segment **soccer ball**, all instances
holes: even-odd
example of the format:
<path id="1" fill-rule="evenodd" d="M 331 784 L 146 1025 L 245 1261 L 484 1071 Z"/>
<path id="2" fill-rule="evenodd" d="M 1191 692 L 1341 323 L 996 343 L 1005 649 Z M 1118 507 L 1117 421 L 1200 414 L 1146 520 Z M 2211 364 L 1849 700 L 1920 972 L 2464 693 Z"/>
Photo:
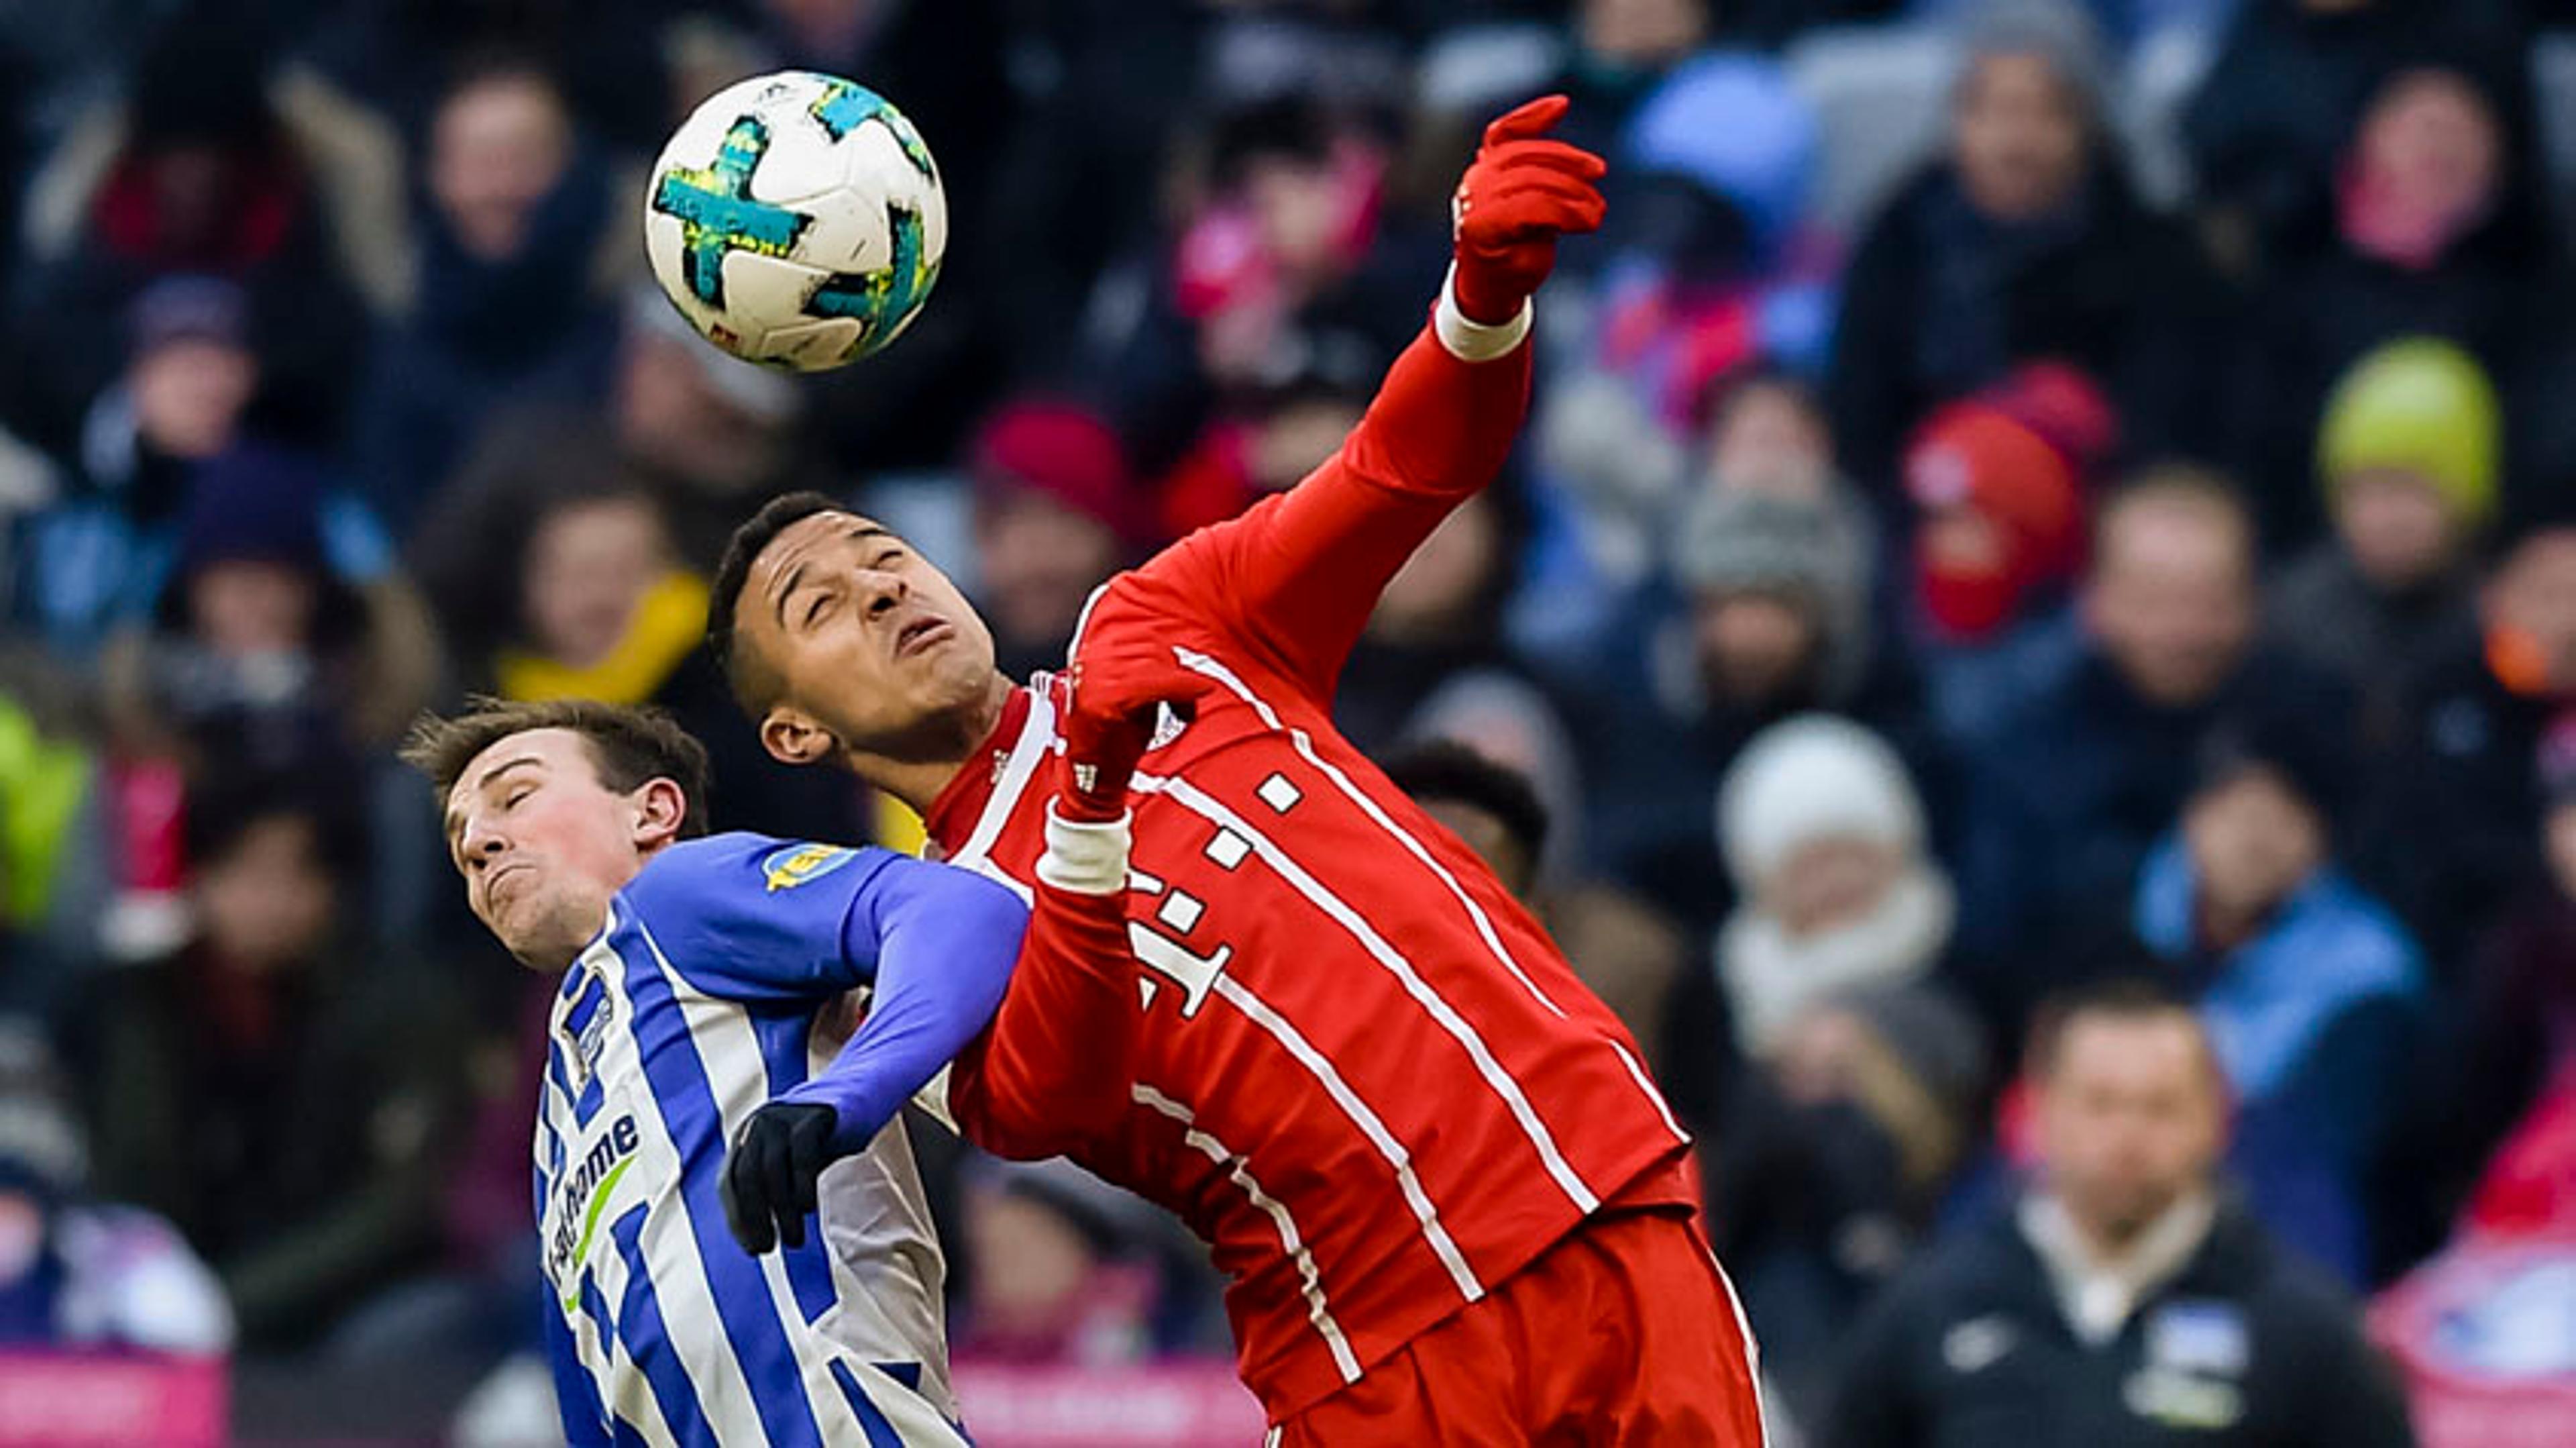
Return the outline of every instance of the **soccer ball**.
<path id="1" fill-rule="evenodd" d="M 944 189 L 929 151 L 907 118 L 874 92 L 847 80 L 810 72 L 784 72 L 743 81 L 709 97 L 675 133 L 652 170 L 644 213 L 647 255 L 664 292 L 700 333 L 736 357 L 787 371 L 836 368 L 887 346 L 917 315 L 938 275 L 947 237 Z"/>

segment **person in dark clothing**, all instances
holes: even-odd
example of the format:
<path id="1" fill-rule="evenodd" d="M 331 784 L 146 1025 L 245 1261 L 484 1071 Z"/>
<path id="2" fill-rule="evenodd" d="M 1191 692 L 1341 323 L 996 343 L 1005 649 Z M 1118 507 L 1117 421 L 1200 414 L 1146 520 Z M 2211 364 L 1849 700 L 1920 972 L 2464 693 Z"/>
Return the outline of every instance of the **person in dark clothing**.
<path id="1" fill-rule="evenodd" d="M 2388 727 L 2403 683 L 2472 622 L 2475 608 L 2474 554 L 2498 504 L 2502 418 L 2499 401 L 2485 371 L 2460 348 L 2438 340 L 2411 337 L 2372 351 L 2339 383 L 2320 429 L 2317 464 L 2335 531 L 2281 571 L 2269 589 L 2267 635 L 2276 647 L 2352 689 L 2362 705 L 2360 737 L 2373 738 Z"/>
<path id="2" fill-rule="evenodd" d="M 307 1343 L 340 1313 L 435 1257 L 441 1145 L 458 1098 L 455 1003 L 445 978 L 358 946 L 352 884 L 366 852 L 334 779 L 310 769 L 294 776 L 239 777 L 195 800 L 188 824 L 200 938 L 174 956 L 103 978 L 72 1031 L 84 1049 L 99 1188 L 167 1215 L 224 1279 L 247 1347 L 274 1349 Z"/>
<path id="3" fill-rule="evenodd" d="M 2013 0 L 1980 9 L 1967 38 L 1970 58 L 1956 88 L 1948 152 L 1900 190 L 1866 231 L 1846 275 L 1827 391 L 1834 432 L 1856 478 L 1891 491 L 1904 439 L 1932 408 L 2000 381 L 2020 363 L 2053 359 L 2070 363 L 2103 382 L 2137 456 L 2207 449 L 2223 439 L 2205 432 L 2216 374 L 2207 361 L 2223 339 L 2224 292 L 2185 232 L 2147 212 L 2123 174 L 2103 125 L 2098 42 L 2082 12 L 2058 0 Z"/>
<path id="4" fill-rule="evenodd" d="M 2455 1090 L 2443 1092 L 2440 1131 L 2427 1134 L 2436 1177 L 2434 1209 L 2441 1221 L 2451 1220 L 2472 1182 L 2554 1082 L 2576 1082 L 2576 724 L 2559 723 L 2542 742 L 2538 773 L 2544 800 L 2543 836 L 2548 865 L 2546 882 L 2531 889 L 2485 933 L 2469 958 L 2455 1059 L 2461 1065 Z"/>
<path id="5" fill-rule="evenodd" d="M 2213 212 L 2237 218 L 2259 250 L 2327 201 L 2340 155 L 2369 94 L 2389 73 L 2442 56 L 2499 80 L 2507 137 L 2523 155 L 2534 132 L 2530 87 L 2522 77 L 2529 36 L 2511 0 L 2244 0 L 2212 66 L 2183 118 L 2183 136 L 2201 197 Z"/>
<path id="6" fill-rule="evenodd" d="M 1627 652 L 1604 665 L 1602 689 L 1632 703 L 1592 713 L 1588 757 L 1600 763 L 1593 780 L 1594 855 L 1614 877 L 1667 910 L 1691 937 L 1704 940 L 1730 910 L 1733 896 L 1709 820 L 1721 779 L 1748 741 L 1773 724 L 1806 711 L 1842 715 L 1886 734 L 1929 797 L 1946 800 L 1947 762 L 1927 723 L 1916 679 L 1901 657 L 1877 647 L 1868 613 L 1871 562 L 1828 498 L 1794 498 L 1749 491 L 1720 491 L 1699 498 L 1673 540 L 1670 583 L 1638 601 L 1638 622 L 1611 633 Z"/>
<path id="7" fill-rule="evenodd" d="M 770 758 L 730 700 L 720 673 L 702 647 L 708 584 L 680 555 L 657 492 L 617 462 L 594 426 L 568 418 L 495 433 L 423 538 L 416 565 L 470 687 L 516 701 L 573 697 L 660 705 L 708 746 L 718 785 L 713 807 L 723 825 L 822 841 L 866 838 L 857 791 L 815 786 Z M 493 587 L 496 560 L 500 560 L 513 587 Z"/>
<path id="8" fill-rule="evenodd" d="M 2080 646 L 2052 654 L 2022 682 L 2028 692 L 1991 708 L 1991 732 L 1962 741 L 1969 778 L 1959 867 L 1964 952 L 1985 977 L 1967 983 L 1998 1023 L 2011 1026 L 2031 1004 L 2054 942 L 2088 905 L 2123 895 L 2154 840 L 2166 831 L 2192 786 L 2204 735 L 2230 709 L 2256 699 L 2339 718 L 2332 687 L 2256 652 L 2255 538 L 2244 504 L 2216 478 L 2189 470 L 2161 469 L 2134 478 L 2104 502 L 2097 516 L 2092 564 L 2079 590 Z"/>
<path id="9" fill-rule="evenodd" d="M 2263 483 L 2259 501 L 2268 542 L 2293 545 L 2313 535 L 2318 517 L 2316 495 L 2293 481 L 2305 476 L 2314 429 L 2334 382 L 2371 349 L 2402 336 L 2430 336 L 2454 342 L 2502 377 L 2517 375 L 2541 339 L 2555 250 L 2530 177 L 2533 158 L 2515 147 L 2493 84 L 2474 71 L 2427 61 L 2395 72 L 2372 90 L 2347 139 L 2335 192 L 2281 241 L 2265 270 L 2237 386 L 2231 389 L 2233 447 L 2245 476 Z"/>
<path id="10" fill-rule="evenodd" d="M 117 318 L 154 280 L 181 275 L 220 277 L 242 286 L 263 379 L 249 418 L 261 430 L 307 446 L 336 440 L 366 337 L 366 313 L 342 266 L 314 169 L 265 92 L 272 52 L 262 27 L 213 4 L 181 6 L 133 54 L 121 145 L 87 200 L 78 234 L 59 257 L 44 261 L 15 288 L 12 346 L 29 387 L 19 400 L 20 420 L 38 440 L 70 450 L 83 410 L 124 361 Z"/>
<path id="11" fill-rule="evenodd" d="M 2354 1305 L 2244 1212 L 2216 1177 L 2227 1134 L 2226 1093 L 2208 1038 L 2188 1008 L 2149 987 L 2114 981 L 2068 999 L 2044 1017 L 2029 1058 L 2041 1155 L 2036 1177 L 2009 1207 L 1939 1243 L 1873 1307 L 1851 1339 L 1834 1402 L 1814 1438 L 1821 1448 L 1986 1448 L 1994 1444 L 2302 1448 L 2401 1448 L 2414 1442 L 2402 1392 L 2362 1339 Z"/>
<path id="12" fill-rule="evenodd" d="M 1167 234 L 1134 249 L 1101 279 L 1085 333 L 1085 371 L 1106 381 L 1113 420 L 1146 471 L 1159 472 L 1179 461 L 1229 403 L 1273 392 L 1343 335 L 1364 339 L 1364 353 L 1384 360 L 1400 351 L 1415 307 L 1406 299 L 1438 275 L 1440 249 L 1430 231 L 1394 217 L 1386 203 L 1389 150 L 1376 130 L 1308 96 L 1225 98 L 1197 128 L 1206 139 L 1176 156 L 1174 191 L 1191 202 L 1168 223 Z"/>
<path id="13" fill-rule="evenodd" d="M 2439 969 L 2456 965 L 2477 935 L 2515 895 L 2540 883 L 2538 745 L 2552 724 L 2576 701 L 2576 525 L 2557 523 L 2535 527 L 2507 548 L 2480 594 L 2477 625 L 2462 632 L 2408 688 L 2395 742 L 2374 762 L 2355 871 L 2405 914 Z"/>
<path id="14" fill-rule="evenodd" d="M 2173 832 L 2148 855 L 2128 904 L 2132 928 L 2172 983 L 2193 998 L 2232 1089 L 2250 1205 L 2271 1226 L 2302 1241 L 2316 1258 L 2360 1276 L 2377 1233 L 2369 1184 L 2399 1118 L 2423 1040 L 2425 967 L 2416 943 L 2387 907 L 2353 881 L 2341 863 L 2335 827 L 2351 792 L 2350 754 L 2339 721 L 2249 709 L 2221 721 L 2202 751 L 2200 776 Z"/>
<path id="15" fill-rule="evenodd" d="M 512 390 L 552 371 L 583 367 L 600 371 L 616 331 L 605 279 L 613 264 L 603 246 L 613 236 L 618 260 L 632 255 L 612 169 L 578 130 L 567 100 L 552 76 L 528 61 L 496 61 L 463 74 L 443 96 L 430 128 L 418 232 L 421 257 L 415 310 L 381 339 L 359 415 L 356 447 L 371 498 L 399 531 L 406 527 L 472 444 L 486 414 Z"/>
<path id="16" fill-rule="evenodd" d="M 426 137 L 456 78 L 496 53 L 527 57 L 563 75 L 567 99 L 587 129 L 624 150 L 648 153 L 661 144 L 672 124 L 701 96 L 675 94 L 673 19 L 686 11 L 708 9 L 685 0 L 403 0 L 333 0 L 295 30 L 315 74 L 348 97 L 382 114 L 405 136 Z"/>
<path id="17" fill-rule="evenodd" d="M 1921 664 L 1939 727 L 1956 737 L 1974 737 L 1992 726 L 1988 714 L 2051 649 L 2062 650 L 2071 632 L 2069 597 L 2084 565 L 2094 472 L 2111 446 L 2117 425 L 2098 389 L 2070 368 L 2044 364 L 2024 368 L 2009 384 L 1939 409 L 1918 429 L 1905 454 L 1904 488 L 1913 513 L 1909 596 L 1902 604 L 1906 636 Z"/>

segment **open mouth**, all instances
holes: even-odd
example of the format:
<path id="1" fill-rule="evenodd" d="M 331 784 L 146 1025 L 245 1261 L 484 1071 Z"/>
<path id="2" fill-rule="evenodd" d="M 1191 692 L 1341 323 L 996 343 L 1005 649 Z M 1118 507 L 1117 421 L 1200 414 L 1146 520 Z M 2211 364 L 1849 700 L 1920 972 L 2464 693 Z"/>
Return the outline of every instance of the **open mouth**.
<path id="1" fill-rule="evenodd" d="M 895 643 L 897 657 L 907 657 L 942 642 L 953 634 L 953 628 L 946 620 L 933 616 L 921 616 L 904 625 L 898 632 Z"/>

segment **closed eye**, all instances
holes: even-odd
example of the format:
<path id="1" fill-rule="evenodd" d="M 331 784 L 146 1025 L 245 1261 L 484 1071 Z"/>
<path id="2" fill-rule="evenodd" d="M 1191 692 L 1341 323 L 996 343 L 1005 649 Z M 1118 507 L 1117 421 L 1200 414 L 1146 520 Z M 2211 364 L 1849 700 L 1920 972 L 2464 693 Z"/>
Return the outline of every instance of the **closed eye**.
<path id="1" fill-rule="evenodd" d="M 903 553 L 900 548 L 890 548 L 879 555 L 872 563 L 872 569 L 883 570 L 902 560 Z"/>

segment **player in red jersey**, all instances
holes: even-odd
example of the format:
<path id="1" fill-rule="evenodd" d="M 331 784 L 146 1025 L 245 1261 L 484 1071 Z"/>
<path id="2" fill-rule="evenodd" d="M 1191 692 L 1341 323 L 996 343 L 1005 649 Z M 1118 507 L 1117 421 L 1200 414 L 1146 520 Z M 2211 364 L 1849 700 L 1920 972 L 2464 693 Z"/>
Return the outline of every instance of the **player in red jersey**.
<path id="1" fill-rule="evenodd" d="M 1687 1144 L 1620 1025 L 1474 855 L 1403 797 L 1329 722 L 1334 681 L 1385 583 L 1449 511 L 1496 476 L 1523 419 L 1529 379 L 1530 303 L 1562 235 L 1598 226 L 1600 160 L 1544 135 L 1566 106 L 1552 97 L 1496 121 L 1456 195 L 1456 260 L 1439 305 L 1339 454 L 1292 490 L 1186 540 L 1103 588 L 1079 632 L 1074 673 L 1015 686 L 995 670 L 989 633 L 951 583 L 885 530 L 816 496 L 779 500 L 740 532 L 718 586 L 714 643 L 771 753 L 791 763 L 837 762 L 918 807 L 948 860 L 1027 890 L 1045 843 L 1043 803 L 1067 774 L 1063 730 L 1182 696 L 1134 773 L 1128 932 L 1142 1004 L 1133 1034 L 1076 1040 L 1006 1017 L 986 1053 L 1073 1053 L 1126 1076 L 1127 1109 L 1069 1144 L 1072 1160 L 1175 1211 L 1215 1247 L 1245 1380 L 1266 1404 L 1276 1444 L 1550 1443 L 1756 1446 L 1762 1441 L 1750 1339 L 1697 1223 Z M 970 1052 L 951 1091 L 962 1127 L 978 1136 L 978 1056 Z"/>

